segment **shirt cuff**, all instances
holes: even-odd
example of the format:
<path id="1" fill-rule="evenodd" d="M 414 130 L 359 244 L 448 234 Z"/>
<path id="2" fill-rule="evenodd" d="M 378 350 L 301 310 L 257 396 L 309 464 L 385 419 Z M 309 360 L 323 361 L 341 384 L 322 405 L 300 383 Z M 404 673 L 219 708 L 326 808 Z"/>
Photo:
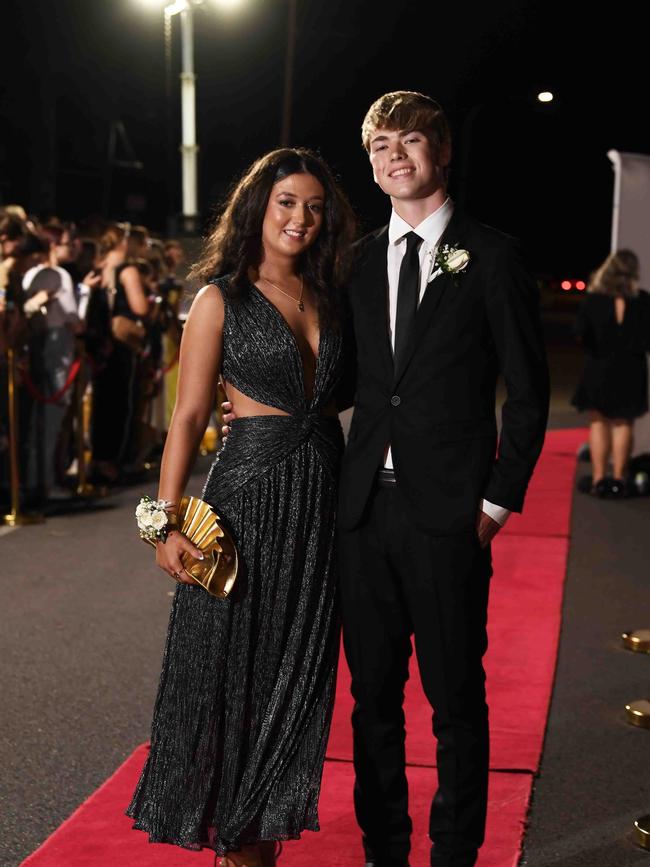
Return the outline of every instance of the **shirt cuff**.
<path id="1" fill-rule="evenodd" d="M 82 321 L 86 319 L 90 296 L 87 292 L 79 297 L 78 308 L 77 313 L 78 319 Z"/>
<path id="2" fill-rule="evenodd" d="M 511 513 L 511 511 L 505 508 L 492 503 L 484 499 L 483 499 L 480 506 L 481 510 L 501 526 L 504 526 Z"/>

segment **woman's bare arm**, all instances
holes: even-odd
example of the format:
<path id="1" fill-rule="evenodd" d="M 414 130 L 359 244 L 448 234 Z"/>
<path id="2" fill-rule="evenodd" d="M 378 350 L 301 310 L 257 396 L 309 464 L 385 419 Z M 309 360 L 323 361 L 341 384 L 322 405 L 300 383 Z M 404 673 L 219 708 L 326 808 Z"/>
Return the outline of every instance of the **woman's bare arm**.
<path id="1" fill-rule="evenodd" d="M 185 325 L 181 342 L 176 402 L 167 437 L 162 459 L 158 498 L 177 503 L 182 496 L 197 453 L 198 447 L 214 407 L 217 382 L 220 371 L 224 309 L 220 290 L 212 284 L 203 288 L 194 300 Z"/>
<path id="2" fill-rule="evenodd" d="M 142 318 L 148 314 L 148 303 L 143 283 L 138 269 L 134 266 L 129 265 L 120 272 L 120 280 L 124 288 L 128 303 L 130 308 L 135 315 Z"/>
<path id="3" fill-rule="evenodd" d="M 181 342 L 176 402 L 163 453 L 158 494 L 158 498 L 178 505 L 182 497 L 215 401 L 217 381 L 221 365 L 224 308 L 221 293 L 215 285 L 208 285 L 199 292 L 194 300 L 184 328 Z M 169 535 L 167 543 L 157 543 L 157 563 L 170 575 L 181 572 L 180 556 L 185 550 L 197 557 L 197 552 L 180 533 L 174 532 Z"/>

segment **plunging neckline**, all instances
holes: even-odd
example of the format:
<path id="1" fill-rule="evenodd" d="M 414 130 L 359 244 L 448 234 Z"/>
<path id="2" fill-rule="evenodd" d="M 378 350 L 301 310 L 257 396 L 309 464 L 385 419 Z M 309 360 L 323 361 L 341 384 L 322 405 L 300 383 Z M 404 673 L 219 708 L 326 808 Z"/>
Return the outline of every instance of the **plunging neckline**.
<path id="1" fill-rule="evenodd" d="M 305 368 L 302 356 L 296 335 L 289 323 L 279 308 L 257 287 L 253 281 L 249 280 L 251 286 L 257 294 L 272 310 L 290 336 L 298 361 L 298 366 L 300 371 L 301 387 L 303 398 L 307 407 L 310 408 L 314 402 L 317 394 L 317 386 L 320 363 L 322 340 L 322 331 L 319 320 L 317 353 L 314 356 L 315 365 L 314 370 L 314 379 L 311 400 L 307 395 L 305 387 Z"/>

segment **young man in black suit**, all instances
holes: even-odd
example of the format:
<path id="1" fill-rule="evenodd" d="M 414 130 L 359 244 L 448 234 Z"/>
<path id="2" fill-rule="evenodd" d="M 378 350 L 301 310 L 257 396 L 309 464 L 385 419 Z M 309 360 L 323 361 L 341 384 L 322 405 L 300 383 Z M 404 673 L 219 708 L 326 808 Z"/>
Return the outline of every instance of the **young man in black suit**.
<path id="1" fill-rule="evenodd" d="M 431 867 L 471 867 L 484 838 L 488 776 L 488 715 L 482 658 L 487 646 L 486 623 L 491 564 L 490 542 L 511 511 L 522 510 L 525 491 L 542 446 L 548 411 L 548 378 L 535 285 L 523 267 L 514 240 L 457 211 L 446 193 L 446 178 L 450 155 L 450 130 L 440 105 L 420 93 L 401 92 L 384 95 L 370 107 L 361 132 L 376 182 L 392 201 L 390 224 L 359 241 L 357 266 L 349 293 L 356 347 L 356 404 L 341 477 L 339 524 L 341 532 L 341 596 L 346 654 L 352 675 L 356 815 L 363 833 L 367 865 L 401 867 L 408 864 L 411 831 L 405 770 L 403 696 L 413 635 L 424 691 L 432 707 L 439 786 L 430 811 Z M 508 389 L 498 446 L 494 389 L 500 372 Z"/>

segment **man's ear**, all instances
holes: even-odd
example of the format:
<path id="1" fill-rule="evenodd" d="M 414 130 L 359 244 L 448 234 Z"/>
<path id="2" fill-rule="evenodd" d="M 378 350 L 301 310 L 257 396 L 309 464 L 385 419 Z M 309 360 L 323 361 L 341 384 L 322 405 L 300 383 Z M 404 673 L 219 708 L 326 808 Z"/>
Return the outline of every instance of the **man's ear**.
<path id="1" fill-rule="evenodd" d="M 438 153 L 438 164 L 442 167 L 447 168 L 451 162 L 452 150 L 450 141 L 447 141 L 440 146 Z"/>

